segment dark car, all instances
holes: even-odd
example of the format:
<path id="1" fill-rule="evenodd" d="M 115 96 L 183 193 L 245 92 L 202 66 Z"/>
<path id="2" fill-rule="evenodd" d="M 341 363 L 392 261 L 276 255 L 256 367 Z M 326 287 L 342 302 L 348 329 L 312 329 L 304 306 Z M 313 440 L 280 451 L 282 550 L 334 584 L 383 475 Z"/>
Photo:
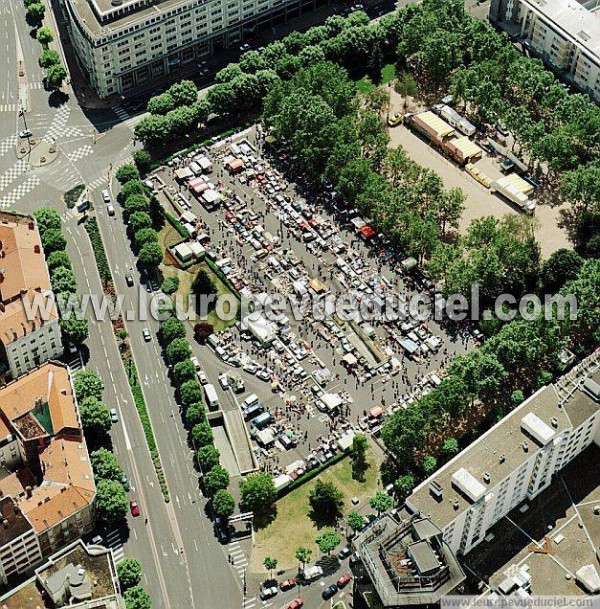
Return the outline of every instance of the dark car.
<path id="1" fill-rule="evenodd" d="M 338 556 L 339 560 L 343 560 L 348 557 L 351 553 L 351 549 L 347 546 L 345 546 L 338 554 Z"/>
<path id="2" fill-rule="evenodd" d="M 322 593 L 322 599 L 327 600 L 331 598 L 336 594 L 338 590 L 338 586 L 335 584 L 331 584 L 331 585 L 324 589 Z"/>
<path id="3" fill-rule="evenodd" d="M 131 274 L 127 273 L 125 276 L 126 282 L 127 285 L 131 287 L 132 285 L 133 287 L 134 283 L 133 277 Z"/>

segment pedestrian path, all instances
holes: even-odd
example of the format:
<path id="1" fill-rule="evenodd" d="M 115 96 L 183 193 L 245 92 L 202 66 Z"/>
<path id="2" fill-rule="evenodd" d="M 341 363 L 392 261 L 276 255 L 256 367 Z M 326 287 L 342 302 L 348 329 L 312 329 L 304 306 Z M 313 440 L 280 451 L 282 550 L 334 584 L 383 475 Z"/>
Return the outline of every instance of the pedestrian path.
<path id="1" fill-rule="evenodd" d="M 106 536 L 106 540 L 110 549 L 111 549 L 115 563 L 117 563 L 124 558 L 123 544 L 121 540 L 119 532 L 116 529 Z"/>
<path id="2" fill-rule="evenodd" d="M 114 113 L 123 121 L 127 121 L 131 117 L 123 107 L 119 105 L 118 105 L 111 108 Z"/>

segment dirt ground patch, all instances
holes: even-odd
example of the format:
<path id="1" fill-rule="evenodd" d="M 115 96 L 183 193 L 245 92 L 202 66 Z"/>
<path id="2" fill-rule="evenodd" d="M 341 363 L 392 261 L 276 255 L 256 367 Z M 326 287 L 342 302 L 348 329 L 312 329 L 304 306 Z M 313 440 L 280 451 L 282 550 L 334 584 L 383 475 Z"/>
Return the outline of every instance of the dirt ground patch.
<path id="1" fill-rule="evenodd" d="M 324 482 L 333 482 L 344 495 L 344 515 L 353 510 L 364 512 L 369 500 L 378 489 L 380 459 L 369 449 L 367 457 L 370 466 L 366 473 L 365 482 L 360 483 L 352 479 L 350 458 L 346 458 L 329 468 L 312 480 L 296 489 L 277 502 L 277 516 L 271 524 L 256 533 L 256 542 L 252 552 L 250 568 L 253 573 L 264 573 L 263 561 L 267 555 L 279 560 L 278 569 L 291 569 L 296 567 L 295 551 L 300 545 L 313 549 L 313 560 L 317 559 L 319 554 L 315 539 L 320 532 L 307 515 L 309 510 L 308 501 L 309 492 L 313 489 L 317 480 Z M 358 497 L 360 502 L 357 506 L 351 506 L 352 497 Z M 342 522 L 341 537 L 345 536 L 345 526 Z"/>

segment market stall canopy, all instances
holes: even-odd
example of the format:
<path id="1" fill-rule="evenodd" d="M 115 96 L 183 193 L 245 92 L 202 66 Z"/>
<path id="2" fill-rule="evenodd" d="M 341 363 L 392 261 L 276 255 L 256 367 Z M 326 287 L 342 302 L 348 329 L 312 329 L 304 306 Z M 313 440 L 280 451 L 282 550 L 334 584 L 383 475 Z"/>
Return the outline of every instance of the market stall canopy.
<path id="1" fill-rule="evenodd" d="M 177 180 L 183 181 L 190 178 L 194 176 L 194 175 L 190 168 L 188 167 L 182 167 L 184 168 L 177 169 L 175 172 L 175 176 Z"/>

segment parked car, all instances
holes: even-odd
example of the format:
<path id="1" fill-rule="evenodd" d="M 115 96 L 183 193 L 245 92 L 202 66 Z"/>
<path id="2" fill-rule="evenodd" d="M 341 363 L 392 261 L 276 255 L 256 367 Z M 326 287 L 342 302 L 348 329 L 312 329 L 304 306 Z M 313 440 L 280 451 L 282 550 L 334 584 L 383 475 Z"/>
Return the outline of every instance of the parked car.
<path id="1" fill-rule="evenodd" d="M 224 373 L 220 373 L 218 377 L 219 382 L 221 386 L 226 391 L 229 387 L 229 380 L 227 374 Z"/>
<path id="2" fill-rule="evenodd" d="M 300 609 L 304 606 L 304 602 L 301 598 L 297 598 L 287 605 L 286 609 Z"/>
<path id="3" fill-rule="evenodd" d="M 263 586 L 261 589 L 260 593 L 260 597 L 263 601 L 271 598 L 277 595 L 278 594 L 278 590 L 277 586 Z"/>
<path id="4" fill-rule="evenodd" d="M 338 558 L 339 560 L 343 560 L 351 555 L 351 550 L 349 546 L 345 546 L 338 554 Z"/>
<path id="5" fill-rule="evenodd" d="M 403 116 L 402 113 L 398 112 L 389 116 L 388 121 L 388 126 L 391 127 L 395 127 L 401 124 L 403 120 Z"/>
<path id="6" fill-rule="evenodd" d="M 28 129 L 27 129 L 19 132 L 19 137 L 22 139 L 28 138 L 32 137 L 32 132 Z"/>
<path id="7" fill-rule="evenodd" d="M 352 577 L 350 573 L 346 573 L 338 579 L 336 583 L 336 584 L 339 590 L 345 587 L 351 581 Z"/>
<path id="8" fill-rule="evenodd" d="M 111 420 L 113 423 L 117 423 L 119 420 L 118 414 L 116 409 L 114 408 L 113 408 L 110 410 Z"/>
<path id="9" fill-rule="evenodd" d="M 129 273 L 128 272 L 125 276 L 127 286 L 131 287 L 132 286 L 134 285 L 134 281 L 133 276 Z"/>
<path id="10" fill-rule="evenodd" d="M 122 473 L 120 480 L 126 492 L 129 492 L 131 488 L 127 475 L 124 473 Z"/>
<path id="11" fill-rule="evenodd" d="M 140 516 L 141 512 L 141 511 L 136 500 L 131 500 L 130 503 L 130 510 L 132 517 L 136 517 Z"/>
<path id="12" fill-rule="evenodd" d="M 148 342 L 151 340 L 151 336 L 150 332 L 148 328 L 144 328 L 142 331 L 142 335 L 144 340 L 147 342 Z"/>
<path id="13" fill-rule="evenodd" d="M 201 368 L 200 363 L 197 357 L 196 356 L 192 356 L 191 358 L 190 356 L 190 361 L 194 364 L 196 371 L 200 371 Z"/>
<path id="14" fill-rule="evenodd" d="M 205 373 L 201 368 L 197 372 L 197 378 L 201 385 L 205 385 L 208 384 L 208 379 Z"/>
<path id="15" fill-rule="evenodd" d="M 281 591 L 285 591 L 289 590 L 293 588 L 297 585 L 297 581 L 294 577 L 289 579 L 285 580 L 280 584 L 280 589 Z"/>
<path id="16" fill-rule="evenodd" d="M 335 584 L 331 584 L 331 585 L 324 589 L 322 593 L 322 599 L 327 600 L 331 598 L 336 594 L 338 590 L 338 586 Z"/>

